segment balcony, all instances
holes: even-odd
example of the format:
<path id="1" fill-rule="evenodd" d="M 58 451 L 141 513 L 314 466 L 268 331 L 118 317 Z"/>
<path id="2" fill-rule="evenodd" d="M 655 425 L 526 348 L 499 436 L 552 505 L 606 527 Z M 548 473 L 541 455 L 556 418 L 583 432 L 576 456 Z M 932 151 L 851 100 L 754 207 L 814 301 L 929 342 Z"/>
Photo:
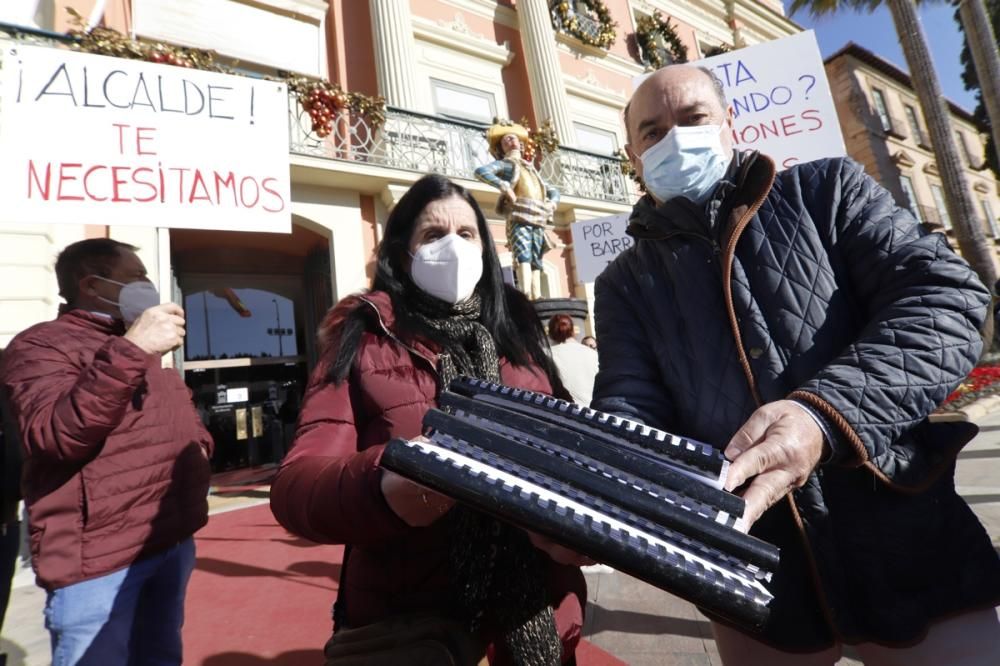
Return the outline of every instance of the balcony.
<path id="1" fill-rule="evenodd" d="M 336 117 L 330 134 L 322 139 L 311 131 L 311 120 L 291 94 L 289 100 L 290 128 L 289 147 L 290 153 L 423 173 L 438 173 L 452 178 L 474 180 L 474 169 L 495 159 L 488 152 L 484 125 L 423 114 L 389 107 L 383 126 L 375 128 L 365 116 L 346 110 Z M 561 195 L 631 204 L 635 197 L 629 181 L 621 171 L 619 158 L 563 147 L 542 159 L 540 174 L 547 183 L 559 189 Z"/>
<path id="2" fill-rule="evenodd" d="M 539 172 L 544 181 L 558 188 L 563 196 L 567 195 L 606 200 L 629 204 L 634 200 L 633 190 L 628 180 L 622 172 L 619 159 L 566 147 L 560 147 L 557 151 L 544 156 Z"/>

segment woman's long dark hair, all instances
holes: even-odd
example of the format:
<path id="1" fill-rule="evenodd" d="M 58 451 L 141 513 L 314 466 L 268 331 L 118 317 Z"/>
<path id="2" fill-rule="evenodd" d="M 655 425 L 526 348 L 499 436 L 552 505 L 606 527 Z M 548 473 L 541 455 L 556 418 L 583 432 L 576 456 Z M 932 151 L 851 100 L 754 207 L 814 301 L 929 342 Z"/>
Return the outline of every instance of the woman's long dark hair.
<path id="1" fill-rule="evenodd" d="M 433 340 L 436 334 L 424 326 L 410 313 L 406 298 L 407 291 L 414 288 L 404 264 L 418 215 L 433 201 L 454 197 L 461 198 L 469 204 L 475 214 L 478 231 L 483 247 L 483 274 L 475 289 L 481 300 L 480 322 L 492 335 L 499 355 L 515 365 L 524 366 L 534 365 L 543 369 L 552 383 L 554 391 L 562 392 L 562 386 L 549 355 L 544 331 L 531 303 L 523 294 L 503 282 L 500 263 L 486 219 L 479 205 L 466 189 L 436 173 L 420 178 L 401 198 L 388 217 L 383 238 L 377 250 L 376 271 L 370 289 L 386 292 L 390 296 L 398 329 Z M 332 381 L 342 381 L 350 372 L 362 331 L 366 328 L 364 308 L 359 308 L 345 323 L 336 357 L 329 374 Z"/>

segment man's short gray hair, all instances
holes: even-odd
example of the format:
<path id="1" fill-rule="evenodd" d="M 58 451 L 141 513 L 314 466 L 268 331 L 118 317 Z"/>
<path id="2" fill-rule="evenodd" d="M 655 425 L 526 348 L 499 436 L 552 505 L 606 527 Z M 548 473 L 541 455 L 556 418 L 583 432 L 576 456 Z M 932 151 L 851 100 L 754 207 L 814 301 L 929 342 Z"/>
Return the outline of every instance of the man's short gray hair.
<path id="1" fill-rule="evenodd" d="M 695 68 L 703 72 L 710 80 L 721 109 L 724 111 L 728 108 L 729 104 L 725 94 L 724 87 L 720 79 L 716 76 L 712 70 L 704 66 L 695 66 Z M 623 115 L 627 143 L 631 144 L 631 136 L 629 122 L 629 116 L 631 104 L 631 98 L 624 108 Z"/>

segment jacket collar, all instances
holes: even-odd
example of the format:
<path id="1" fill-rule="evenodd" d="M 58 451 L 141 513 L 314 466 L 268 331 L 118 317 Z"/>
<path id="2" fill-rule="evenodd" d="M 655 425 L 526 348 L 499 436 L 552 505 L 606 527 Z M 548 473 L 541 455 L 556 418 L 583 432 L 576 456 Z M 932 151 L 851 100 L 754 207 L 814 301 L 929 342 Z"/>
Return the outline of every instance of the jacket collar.
<path id="1" fill-rule="evenodd" d="M 335 343 L 340 329 L 346 319 L 353 313 L 363 308 L 373 315 L 370 320 L 384 334 L 432 362 L 439 355 L 439 350 L 429 342 L 398 328 L 395 314 L 391 299 L 388 293 L 381 291 L 369 291 L 364 293 L 345 297 L 326 315 L 320 330 L 320 338 L 324 347 Z"/>
<path id="2" fill-rule="evenodd" d="M 98 331 L 107 335 L 124 335 L 126 328 L 123 322 L 110 316 L 73 307 L 64 304 L 59 306 L 59 320 L 78 326 Z"/>
<path id="3" fill-rule="evenodd" d="M 735 151 L 727 171 L 704 206 L 700 206 L 685 197 L 676 197 L 658 205 L 648 194 L 636 203 L 630 216 L 627 233 L 638 240 L 660 240 L 676 234 L 694 234 L 716 241 L 720 240 L 728 230 L 732 220 L 732 213 L 747 207 L 769 188 L 775 170 L 774 163 L 766 156 L 753 151 Z"/>

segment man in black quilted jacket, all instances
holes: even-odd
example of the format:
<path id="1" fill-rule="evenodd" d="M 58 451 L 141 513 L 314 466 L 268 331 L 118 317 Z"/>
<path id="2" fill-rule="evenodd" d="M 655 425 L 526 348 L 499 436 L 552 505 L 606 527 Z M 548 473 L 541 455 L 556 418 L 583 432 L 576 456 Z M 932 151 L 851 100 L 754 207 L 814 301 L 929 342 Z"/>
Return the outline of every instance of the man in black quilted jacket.
<path id="1" fill-rule="evenodd" d="M 826 159 L 799 165 L 778 173 L 767 156 L 732 149 L 732 115 L 719 84 L 707 70 L 679 64 L 661 69 L 641 84 L 626 109 L 627 151 L 648 192 L 634 207 L 628 230 L 636 243 L 605 270 L 595 285 L 600 364 L 592 406 L 722 447 L 732 462 L 725 487 L 745 496 L 751 533 L 781 547 L 781 564 L 774 578 L 770 619 L 761 633 L 750 636 L 714 617 L 712 627 L 724 664 L 834 664 L 848 643 L 870 664 L 1000 664 L 1000 561 L 983 527 L 954 489 L 955 457 L 978 430 L 972 423 L 930 423 L 926 418 L 972 368 L 983 346 L 979 333 L 991 297 L 967 264 L 950 250 L 943 236 L 928 233 L 851 159 Z"/>

